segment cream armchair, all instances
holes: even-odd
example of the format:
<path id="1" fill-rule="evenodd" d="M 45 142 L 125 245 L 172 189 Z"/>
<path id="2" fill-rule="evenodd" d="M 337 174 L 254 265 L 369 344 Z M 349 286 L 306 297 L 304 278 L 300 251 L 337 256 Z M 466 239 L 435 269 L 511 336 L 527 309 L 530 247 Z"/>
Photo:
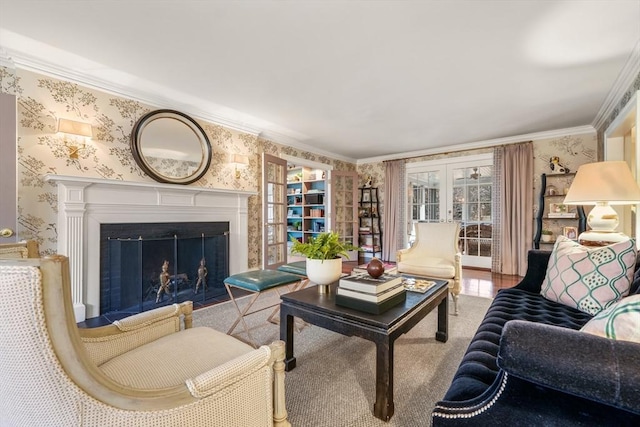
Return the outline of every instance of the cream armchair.
<path id="1" fill-rule="evenodd" d="M 448 280 L 450 290 L 454 304 L 454 313 L 458 315 L 458 296 L 461 290 L 462 268 L 461 255 L 459 251 L 459 241 L 460 225 L 456 223 L 415 223 L 416 239 L 411 248 L 398 250 L 396 257 L 398 272 L 407 274 Z"/>
<path id="2" fill-rule="evenodd" d="M 0 243 L 0 258 L 39 258 L 39 246 L 37 242 L 33 240 L 29 240 L 21 242 L 13 243 Z"/>
<path id="3" fill-rule="evenodd" d="M 204 327 L 191 328 L 192 302 L 170 306 L 132 316 L 105 327 L 79 330 L 75 322 L 71 300 L 67 257 L 55 256 L 51 258 L 0 260 L 0 337 L 0 425 L 21 426 L 260 426 L 289 426 L 284 399 L 284 343 L 280 341 L 255 349 L 223 333 Z M 179 326 L 183 318 L 184 330 Z"/>

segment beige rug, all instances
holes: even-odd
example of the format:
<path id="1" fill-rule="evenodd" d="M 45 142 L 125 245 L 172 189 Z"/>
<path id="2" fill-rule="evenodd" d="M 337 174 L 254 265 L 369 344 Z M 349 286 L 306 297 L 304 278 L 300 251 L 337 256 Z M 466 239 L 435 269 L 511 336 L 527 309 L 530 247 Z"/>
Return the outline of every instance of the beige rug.
<path id="1" fill-rule="evenodd" d="M 460 315 L 449 317 L 449 338 L 447 343 L 436 342 L 437 310 L 431 313 L 409 332 L 398 339 L 395 344 L 394 387 L 395 414 L 388 423 L 373 417 L 373 405 L 375 401 L 375 344 L 357 337 L 347 337 L 309 324 L 295 334 L 294 346 L 297 367 L 286 374 L 286 397 L 289 419 L 294 426 L 358 427 L 385 426 L 407 427 L 414 426 L 429 426 L 431 422 L 431 412 L 436 402 L 443 397 L 471 339 L 480 323 L 492 300 L 484 298 L 461 295 L 459 303 Z M 194 326 L 207 326 L 226 332 L 235 319 L 235 309 L 230 302 L 194 311 Z M 248 317 L 252 337 L 262 345 L 279 339 L 279 326 L 264 321 L 272 311 L 269 309 Z M 275 292 L 263 301 L 267 304 L 277 301 Z M 237 338 L 246 339 L 246 333 L 237 333 Z"/>

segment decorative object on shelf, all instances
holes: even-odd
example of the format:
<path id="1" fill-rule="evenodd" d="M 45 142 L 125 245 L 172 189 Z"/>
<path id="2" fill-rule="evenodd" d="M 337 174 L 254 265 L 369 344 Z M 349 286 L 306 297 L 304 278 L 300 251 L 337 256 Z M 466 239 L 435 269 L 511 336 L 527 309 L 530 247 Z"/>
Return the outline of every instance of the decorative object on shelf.
<path id="1" fill-rule="evenodd" d="M 544 242 L 551 242 L 553 238 L 553 233 L 551 230 L 543 229 L 541 233 L 542 233 L 541 240 Z"/>
<path id="2" fill-rule="evenodd" d="M 58 119 L 58 125 L 57 132 L 67 135 L 73 135 L 82 137 L 82 145 L 77 144 L 75 143 L 70 145 L 67 140 L 66 135 L 64 139 L 64 146 L 69 149 L 69 159 L 79 159 L 79 151 L 86 148 L 86 142 L 85 138 L 92 138 L 92 128 L 91 124 L 67 119 Z"/>
<path id="3" fill-rule="evenodd" d="M 377 258 L 375 257 L 368 263 L 367 268 L 367 272 L 371 277 L 376 278 L 380 277 L 384 272 L 385 270 L 384 264 Z"/>
<path id="4" fill-rule="evenodd" d="M 369 188 L 372 187 L 372 177 L 373 176 L 369 175 L 364 185 L 365 188 Z"/>
<path id="5" fill-rule="evenodd" d="M 562 165 L 558 156 L 554 156 L 550 158 L 549 165 L 550 169 L 555 173 L 563 174 L 570 173 L 570 169 Z"/>
<path id="6" fill-rule="evenodd" d="M 567 226 L 563 227 L 563 236 L 569 238 L 567 239 L 576 240 L 578 237 L 578 232 L 577 227 L 571 226 Z"/>
<path id="7" fill-rule="evenodd" d="M 323 232 L 314 237 L 309 237 L 307 242 L 300 242 L 299 240 L 292 238 L 293 244 L 291 248 L 291 253 L 297 253 L 306 257 L 306 270 L 307 276 L 310 280 L 318 285 L 318 291 L 321 293 L 329 293 L 329 284 L 338 280 L 342 273 L 342 257 L 347 257 L 349 251 L 360 250 L 349 242 L 342 241 L 340 235 L 334 232 Z"/>
<path id="8" fill-rule="evenodd" d="M 547 195 L 552 196 L 558 195 L 558 192 L 555 186 L 551 185 L 549 185 L 547 189 Z"/>
<path id="9" fill-rule="evenodd" d="M 615 231 L 619 223 L 618 213 L 610 206 L 640 203 L 640 189 L 625 161 L 606 161 L 587 164 L 580 166 L 567 195 L 564 200 L 565 204 L 582 205 L 586 204 L 595 205 L 589 214 L 587 221 L 591 229 L 582 233 L 578 238 L 580 243 L 586 245 L 604 245 L 627 240 L 630 238 L 622 233 Z"/>

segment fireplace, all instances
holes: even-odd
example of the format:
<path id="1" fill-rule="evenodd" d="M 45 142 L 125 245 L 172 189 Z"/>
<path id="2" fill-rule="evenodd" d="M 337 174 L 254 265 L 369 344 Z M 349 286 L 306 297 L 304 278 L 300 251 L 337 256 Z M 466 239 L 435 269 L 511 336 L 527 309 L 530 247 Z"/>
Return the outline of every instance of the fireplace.
<path id="1" fill-rule="evenodd" d="M 115 313 L 129 315 L 152 309 L 164 305 L 191 300 L 195 306 L 207 304 L 227 295 L 223 280 L 229 275 L 229 222 L 188 222 L 182 223 L 100 224 L 100 314 L 108 316 Z"/>
<path id="2" fill-rule="evenodd" d="M 44 180 L 57 185 L 58 213 L 57 229 L 58 235 L 57 252 L 69 257 L 72 296 L 76 321 L 83 321 L 88 317 L 99 317 L 103 304 L 100 284 L 101 224 L 187 223 L 228 222 L 228 255 L 229 275 L 246 271 L 248 267 L 248 198 L 258 192 L 205 188 L 189 185 L 179 185 L 148 182 L 131 182 L 94 178 L 56 175 L 45 175 Z M 170 274 L 181 274 L 173 270 L 176 261 L 169 261 Z M 154 268 L 161 269 L 164 259 Z"/>

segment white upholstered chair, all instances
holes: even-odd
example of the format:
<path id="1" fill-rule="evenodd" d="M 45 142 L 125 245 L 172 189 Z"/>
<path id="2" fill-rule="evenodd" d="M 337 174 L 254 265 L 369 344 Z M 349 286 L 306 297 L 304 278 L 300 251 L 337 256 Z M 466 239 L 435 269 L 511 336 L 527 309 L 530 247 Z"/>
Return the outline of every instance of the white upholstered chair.
<path id="1" fill-rule="evenodd" d="M 415 241 L 411 248 L 398 250 L 396 258 L 398 272 L 407 274 L 448 280 L 450 291 L 454 304 L 454 313 L 458 314 L 458 297 L 461 289 L 462 271 L 461 254 L 459 250 L 459 239 L 460 227 L 459 223 L 419 223 L 415 223 L 416 237 Z"/>
<path id="2" fill-rule="evenodd" d="M 191 328 L 192 302 L 177 304 L 138 314 L 104 327 L 89 329 L 78 328 L 75 322 L 70 292 L 67 257 L 55 256 L 49 258 L 0 260 L 0 397 L 0 426 L 160 426 L 289 426 L 284 401 L 284 343 L 280 341 L 255 349 L 223 333 L 204 327 Z M 182 317 L 185 329 L 180 327 Z"/>

